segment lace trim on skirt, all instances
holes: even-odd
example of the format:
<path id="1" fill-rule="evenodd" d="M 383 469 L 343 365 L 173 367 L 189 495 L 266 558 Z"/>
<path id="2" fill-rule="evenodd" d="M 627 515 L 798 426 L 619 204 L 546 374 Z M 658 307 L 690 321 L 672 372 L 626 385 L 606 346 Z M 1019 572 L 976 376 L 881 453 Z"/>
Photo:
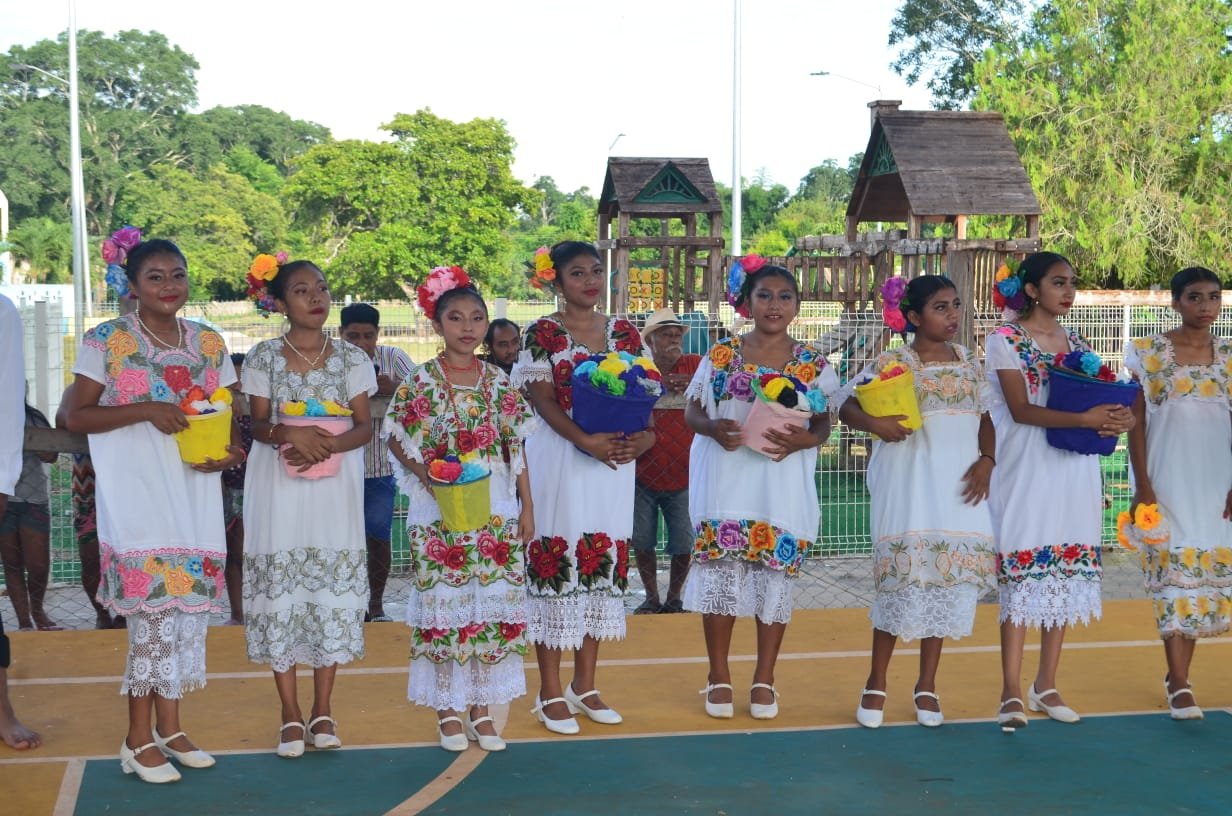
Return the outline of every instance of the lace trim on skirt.
<path id="1" fill-rule="evenodd" d="M 749 563 L 732 557 L 718 560 L 694 563 L 689 572 L 681 599 L 686 610 L 715 615 L 742 617 L 755 617 L 763 623 L 786 623 L 790 621 L 793 607 L 792 580 L 781 570 L 775 570 L 758 563 Z"/>
<path id="2" fill-rule="evenodd" d="M 895 635 L 905 642 L 930 637 L 948 637 L 956 639 L 971 635 L 980 589 L 976 584 L 968 583 L 949 587 L 908 584 L 896 590 L 877 594 L 870 609 L 869 617 L 875 628 Z"/>
<path id="3" fill-rule="evenodd" d="M 623 597 L 597 593 L 580 592 L 569 596 L 527 596 L 527 638 L 529 642 L 555 649 L 576 649 L 581 647 L 586 636 L 599 640 L 624 639 L 626 632 L 626 616 Z"/>
<path id="4" fill-rule="evenodd" d="M 1102 615 L 1101 584 L 1099 579 L 1047 577 L 999 586 L 1000 622 L 1011 621 L 1014 625 L 1051 628 L 1079 623 L 1088 624 Z"/>
<path id="5" fill-rule="evenodd" d="M 154 693 L 165 699 L 179 699 L 186 693 L 206 685 L 205 642 L 210 615 L 206 612 L 188 613 L 176 609 L 150 613 L 140 612 L 129 613 L 127 626 L 129 647 L 120 694 L 138 697 Z"/>
<path id="6" fill-rule="evenodd" d="M 425 657 L 416 658 L 411 661 L 408 682 L 408 698 L 411 703 L 437 710 L 451 709 L 461 711 L 475 705 L 492 705 L 508 703 L 515 698 L 527 694 L 522 656 L 513 654 L 494 664 L 484 664 L 474 659 L 460 664 L 452 660 L 438 665 Z"/>

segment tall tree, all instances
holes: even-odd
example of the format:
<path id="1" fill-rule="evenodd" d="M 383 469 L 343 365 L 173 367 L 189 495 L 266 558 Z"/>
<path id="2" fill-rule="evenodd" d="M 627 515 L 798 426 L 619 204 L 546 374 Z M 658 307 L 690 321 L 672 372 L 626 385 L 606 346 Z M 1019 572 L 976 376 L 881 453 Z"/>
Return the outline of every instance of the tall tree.
<path id="1" fill-rule="evenodd" d="M 1043 238 L 1048 245 L 1071 256 L 1086 283 L 1099 283 L 1114 274 L 1131 286 L 1164 281 L 1181 266 L 1197 263 L 1222 269 L 1232 249 L 1232 225 L 1227 218 L 1227 202 L 1232 194 L 1232 146 L 1227 137 L 1232 114 L 1232 66 L 1226 32 L 1232 28 L 1232 10 L 1224 0 L 1056 0 L 1035 16 L 1034 26 L 1020 42 L 997 45 L 976 68 L 980 91 L 975 107 L 1003 112 L 1044 209 Z"/>
<path id="2" fill-rule="evenodd" d="M 965 107 L 975 93 L 974 68 L 990 45 L 1014 40 L 1023 21 L 1024 0 L 904 0 L 891 23 L 889 46 L 901 46 L 891 67 L 912 86 L 924 78 L 937 108 L 952 109 Z"/>

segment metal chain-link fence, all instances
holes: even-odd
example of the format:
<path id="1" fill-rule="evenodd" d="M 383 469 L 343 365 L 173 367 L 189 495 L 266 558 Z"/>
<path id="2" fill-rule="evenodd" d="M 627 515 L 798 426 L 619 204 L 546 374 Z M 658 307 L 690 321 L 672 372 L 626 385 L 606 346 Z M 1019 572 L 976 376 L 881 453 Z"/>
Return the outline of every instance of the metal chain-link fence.
<path id="1" fill-rule="evenodd" d="M 873 595 L 865 466 L 868 449 L 867 436 L 836 423 L 831 437 L 819 452 L 817 480 L 822 510 L 821 532 L 796 585 L 797 607 L 867 607 Z M 46 607 L 52 620 L 75 629 L 94 626 L 96 613 L 83 589 L 79 545 L 97 548 L 91 523 L 75 512 L 73 496 L 73 456 L 62 453 L 50 471 L 51 581 Z M 857 374 L 887 344 L 902 342 L 883 330 L 879 313 L 846 311 L 837 303 L 805 303 L 791 330 L 794 336 L 818 344 L 844 381 Z M 1080 332 L 1112 367 L 1120 367 L 1125 341 L 1175 326 L 1175 317 L 1165 305 L 1135 305 L 1128 296 L 1123 304 L 1075 305 L 1065 322 Z M 1114 454 L 1101 460 L 1104 484 L 1105 597 L 1143 597 L 1141 575 L 1135 558 L 1128 557 L 1116 544 L 1114 518 L 1130 502 L 1131 490 L 1124 439 Z M 245 352 L 258 341 L 276 336 L 284 329 L 279 318 L 260 319 L 247 304 L 200 304 L 187 307 L 186 315 L 200 318 L 221 331 L 231 351 Z M 406 303 L 377 304 L 381 310 L 381 342 L 403 348 L 417 363 L 438 352 L 438 343 L 429 323 Z M 407 596 L 409 560 L 405 528 L 405 499 L 399 499 L 393 526 L 393 574 L 385 594 L 387 612 L 399 619 Z M 702 354 L 722 334 L 741 330 L 731 309 L 724 304 L 715 320 L 699 312 L 683 316 L 690 327 L 684 351 Z M 503 303 L 492 307 L 493 316 L 502 313 L 523 327 L 555 308 L 551 302 Z M 995 315 L 978 315 L 976 322 L 977 346 L 982 353 L 982 335 L 998 322 Z M 71 370 L 75 347 L 73 338 L 64 336 L 61 376 Z M 642 591 L 635 569 L 629 569 L 634 592 L 627 605 L 631 610 L 642 602 Z M 18 628 L 12 607 L 6 599 L 0 606 L 6 628 Z M 667 558 L 659 556 L 661 595 L 667 583 Z M 1232 321 L 1225 319 L 1214 327 L 1217 334 L 1232 335 Z M 639 326 L 646 315 L 629 315 Z M 32 327 L 27 327 L 27 343 L 33 344 Z M 660 544 L 667 537 L 660 523 Z"/>

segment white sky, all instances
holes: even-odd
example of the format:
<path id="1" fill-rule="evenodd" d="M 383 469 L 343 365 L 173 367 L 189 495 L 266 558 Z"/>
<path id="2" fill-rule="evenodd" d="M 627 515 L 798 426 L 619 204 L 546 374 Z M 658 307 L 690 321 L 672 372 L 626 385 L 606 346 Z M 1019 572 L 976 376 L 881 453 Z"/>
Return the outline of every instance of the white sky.
<path id="1" fill-rule="evenodd" d="M 707 157 L 717 180 L 729 183 L 732 177 L 732 0 L 536 0 L 427 3 L 419 0 L 348 0 L 332 3 L 255 0 L 77 0 L 78 27 L 112 32 L 133 28 L 159 31 L 197 59 L 200 108 L 256 103 L 328 126 L 336 138 L 380 139 L 379 126 L 398 113 L 427 108 L 456 122 L 484 116 L 504 119 L 517 143 L 515 172 L 525 183 L 548 174 L 566 191 L 585 185 L 598 194 L 608 155 Z M 876 97 L 902 99 L 906 108 L 928 108 L 929 93 L 921 86 L 909 89 L 889 67 L 894 52 L 885 45 L 898 0 L 747 0 L 743 4 L 743 84 L 742 175 L 749 180 L 760 171 L 793 190 L 807 169 L 831 157 L 844 166 L 848 156 L 864 148 L 868 134 L 868 102 Z M 69 0 L 0 0 L 0 51 L 55 36 L 67 26 Z M 858 81 L 808 76 L 823 69 Z"/>

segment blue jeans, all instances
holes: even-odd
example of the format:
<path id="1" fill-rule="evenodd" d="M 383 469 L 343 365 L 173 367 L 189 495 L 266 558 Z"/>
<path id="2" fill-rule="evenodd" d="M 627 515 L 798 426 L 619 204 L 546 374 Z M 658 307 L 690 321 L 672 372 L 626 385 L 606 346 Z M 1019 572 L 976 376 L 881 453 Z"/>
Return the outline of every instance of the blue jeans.
<path id="1" fill-rule="evenodd" d="M 388 543 L 391 539 L 393 513 L 395 504 L 396 490 L 393 476 L 364 478 L 364 509 L 365 531 L 368 538 Z"/>
<path id="2" fill-rule="evenodd" d="M 634 517 L 632 545 L 635 550 L 653 552 L 657 546 L 658 517 L 661 511 L 667 528 L 668 538 L 665 552 L 672 556 L 691 553 L 695 537 L 689 514 L 688 488 L 675 491 L 658 491 L 646 488 L 640 483 L 635 483 Z"/>

